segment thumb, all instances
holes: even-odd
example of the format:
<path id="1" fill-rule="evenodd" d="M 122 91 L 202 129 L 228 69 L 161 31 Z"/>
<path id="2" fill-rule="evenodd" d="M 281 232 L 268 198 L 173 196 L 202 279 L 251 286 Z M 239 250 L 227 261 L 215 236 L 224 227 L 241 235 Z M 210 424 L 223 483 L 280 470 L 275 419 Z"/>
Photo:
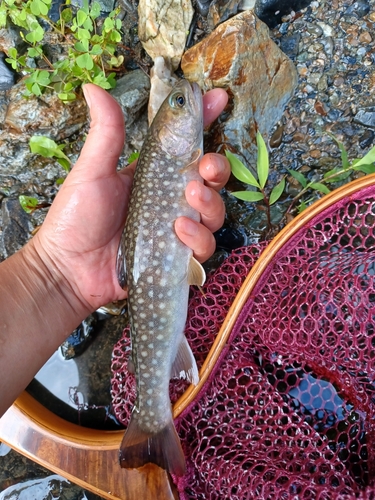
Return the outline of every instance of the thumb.
<path id="1" fill-rule="evenodd" d="M 123 148 L 125 137 L 123 112 L 115 99 L 103 89 L 93 84 L 87 84 L 83 86 L 83 91 L 90 110 L 91 121 L 90 130 L 80 156 L 73 170 L 77 173 L 80 169 L 85 169 L 85 178 L 88 180 L 112 174 L 116 169 L 119 157 Z"/>

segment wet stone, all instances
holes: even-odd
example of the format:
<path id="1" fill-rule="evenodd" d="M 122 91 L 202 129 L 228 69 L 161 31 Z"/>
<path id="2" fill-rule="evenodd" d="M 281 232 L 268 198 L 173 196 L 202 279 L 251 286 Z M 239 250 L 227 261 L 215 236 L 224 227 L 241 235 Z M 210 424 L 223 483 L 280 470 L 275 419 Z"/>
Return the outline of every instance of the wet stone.
<path id="1" fill-rule="evenodd" d="M 2 91 L 6 90 L 10 88 L 14 85 L 15 81 L 15 74 L 9 67 L 6 63 L 4 59 L 4 54 L 0 53 L 0 91 Z"/>
<path id="2" fill-rule="evenodd" d="M 295 59 L 298 54 L 301 37 L 300 33 L 296 33 L 292 35 L 283 36 L 280 40 L 280 47 L 283 52 L 289 57 L 293 60 Z"/>
<path id="3" fill-rule="evenodd" d="M 375 106 L 370 106 L 366 108 L 359 109 L 354 118 L 354 121 L 363 125 L 367 127 L 374 128 L 375 128 Z"/>
<path id="4" fill-rule="evenodd" d="M 95 327 L 97 323 L 96 315 L 91 314 L 83 321 L 63 343 L 60 347 L 62 355 L 64 359 L 68 360 L 80 355 L 85 349 L 91 340 L 92 342 L 95 331 Z"/>
<path id="5" fill-rule="evenodd" d="M 29 216 L 26 213 L 22 208 L 18 199 L 19 198 L 6 198 L 1 202 L 2 210 L 3 230 L 1 236 L 4 253 L 4 257 L 9 257 L 21 248 L 27 241 L 29 237 L 31 228 Z"/>
<path id="6" fill-rule="evenodd" d="M 198 11 L 202 16 L 206 17 L 209 11 L 211 0 L 197 0 L 196 5 L 196 7 Z"/>
<path id="7" fill-rule="evenodd" d="M 207 18 L 210 29 L 214 29 L 217 25 L 227 20 L 231 17 L 238 13 L 239 8 L 239 4 L 238 0 L 213 0 L 209 8 L 209 12 Z"/>
<path id="8" fill-rule="evenodd" d="M 368 1 L 366 0 L 359 0 L 355 2 L 343 13 L 347 16 L 354 16 L 358 18 L 361 18 L 368 14 L 370 10 L 370 6 Z"/>
<path id="9" fill-rule="evenodd" d="M 366 149 L 373 145 L 375 136 L 375 132 L 369 129 L 365 131 L 365 132 L 359 139 L 359 144 L 361 148 Z"/>
<path id="10" fill-rule="evenodd" d="M 231 227 L 224 227 L 214 233 L 217 249 L 224 250 L 228 251 L 228 252 L 246 245 L 247 243 L 247 236 L 243 230 Z"/>
<path id="11" fill-rule="evenodd" d="M 311 2 L 311 0 L 257 0 L 255 6 L 255 12 L 257 16 L 271 28 L 273 28 L 280 23 L 283 17 L 291 12 L 292 10 L 296 12 L 308 6 Z"/>

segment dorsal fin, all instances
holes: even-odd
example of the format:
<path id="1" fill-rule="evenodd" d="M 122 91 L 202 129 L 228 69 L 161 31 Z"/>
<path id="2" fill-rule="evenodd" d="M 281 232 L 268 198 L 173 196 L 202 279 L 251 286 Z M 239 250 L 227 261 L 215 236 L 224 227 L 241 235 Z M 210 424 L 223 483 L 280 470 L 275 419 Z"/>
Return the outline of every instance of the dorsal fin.
<path id="1" fill-rule="evenodd" d="M 189 263 L 187 280 L 189 285 L 195 285 L 202 286 L 204 283 L 206 279 L 206 275 L 203 266 L 192 256 Z"/>

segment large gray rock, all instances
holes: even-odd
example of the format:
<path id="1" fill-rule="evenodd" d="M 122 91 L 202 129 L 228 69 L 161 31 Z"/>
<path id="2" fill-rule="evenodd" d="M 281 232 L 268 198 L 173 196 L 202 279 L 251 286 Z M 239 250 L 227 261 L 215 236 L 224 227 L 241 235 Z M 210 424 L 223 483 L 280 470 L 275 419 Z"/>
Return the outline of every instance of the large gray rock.
<path id="1" fill-rule="evenodd" d="M 268 28 L 249 10 L 237 15 L 216 28 L 211 35 L 185 53 L 182 60 L 182 68 L 187 79 L 197 82 L 205 91 L 215 87 L 222 87 L 228 90 L 230 98 L 226 121 L 223 116 L 216 124 L 213 131 L 214 140 L 211 145 L 214 150 L 221 152 L 229 146 L 236 151 L 250 163 L 254 164 L 256 149 L 254 143 L 257 130 L 266 138 L 274 125 L 280 120 L 286 104 L 293 94 L 297 83 L 297 74 L 292 62 L 276 45 L 270 38 Z"/>
<path id="2" fill-rule="evenodd" d="M 6 64 L 4 60 L 4 54 L 0 53 L 0 91 L 8 90 L 10 88 L 14 85 L 15 79 L 15 74 Z"/>

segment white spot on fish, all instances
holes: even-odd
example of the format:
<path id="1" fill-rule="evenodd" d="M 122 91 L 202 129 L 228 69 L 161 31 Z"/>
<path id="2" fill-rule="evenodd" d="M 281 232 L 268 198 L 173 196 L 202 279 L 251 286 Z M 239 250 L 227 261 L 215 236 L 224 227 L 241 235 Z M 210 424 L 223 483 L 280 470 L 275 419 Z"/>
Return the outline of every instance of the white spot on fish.
<path id="1" fill-rule="evenodd" d="M 157 357 L 161 357 L 163 353 L 161 350 L 158 350 L 156 353 L 156 355 Z"/>
<path id="2" fill-rule="evenodd" d="M 145 392 L 147 392 L 147 394 L 151 395 L 153 393 L 153 389 L 149 388 L 151 389 L 149 389 Z"/>
<path id="3" fill-rule="evenodd" d="M 153 349 L 154 348 L 154 344 L 152 343 L 151 342 L 148 346 L 149 349 Z"/>
<path id="4" fill-rule="evenodd" d="M 148 335 L 144 334 L 141 336 L 141 340 L 146 341 L 148 339 Z M 142 369 L 142 364 L 141 367 Z"/>
<path id="5" fill-rule="evenodd" d="M 164 248 L 166 244 L 165 243 L 164 241 L 160 241 L 158 244 L 158 247 L 162 249 Z"/>
<path id="6" fill-rule="evenodd" d="M 167 172 L 168 172 L 172 173 L 174 170 L 174 168 L 172 167 L 168 167 Z"/>
<path id="7" fill-rule="evenodd" d="M 148 356 L 148 352 L 146 351 L 142 351 L 141 354 L 142 357 L 147 357 Z"/>
<path id="8" fill-rule="evenodd" d="M 153 290 L 149 290 L 148 295 L 150 298 L 153 298 Z"/>
<path id="9" fill-rule="evenodd" d="M 166 278 L 162 278 L 160 281 L 160 286 L 164 286 L 163 287 L 167 284 L 167 282 Z"/>
<path id="10" fill-rule="evenodd" d="M 160 236 L 159 237 L 164 235 L 164 231 L 162 230 L 158 230 L 156 234 L 158 235 L 156 236 Z"/>
<path id="11" fill-rule="evenodd" d="M 160 334 L 159 335 L 158 334 L 156 338 L 158 339 L 156 340 L 163 340 L 164 336 L 165 335 Z"/>
<path id="12" fill-rule="evenodd" d="M 153 276 L 148 276 L 147 278 L 147 282 L 151 284 L 152 282 L 153 284 Z"/>
<path id="13" fill-rule="evenodd" d="M 149 378 L 150 376 L 151 375 L 147 372 L 145 372 L 142 374 L 144 378 Z"/>
<path id="14" fill-rule="evenodd" d="M 166 200 L 164 200 L 160 203 L 164 206 L 166 206 L 168 204 Z"/>
<path id="15" fill-rule="evenodd" d="M 158 376 L 160 376 L 162 372 L 160 371 L 162 370 L 158 370 L 154 373 Z"/>

